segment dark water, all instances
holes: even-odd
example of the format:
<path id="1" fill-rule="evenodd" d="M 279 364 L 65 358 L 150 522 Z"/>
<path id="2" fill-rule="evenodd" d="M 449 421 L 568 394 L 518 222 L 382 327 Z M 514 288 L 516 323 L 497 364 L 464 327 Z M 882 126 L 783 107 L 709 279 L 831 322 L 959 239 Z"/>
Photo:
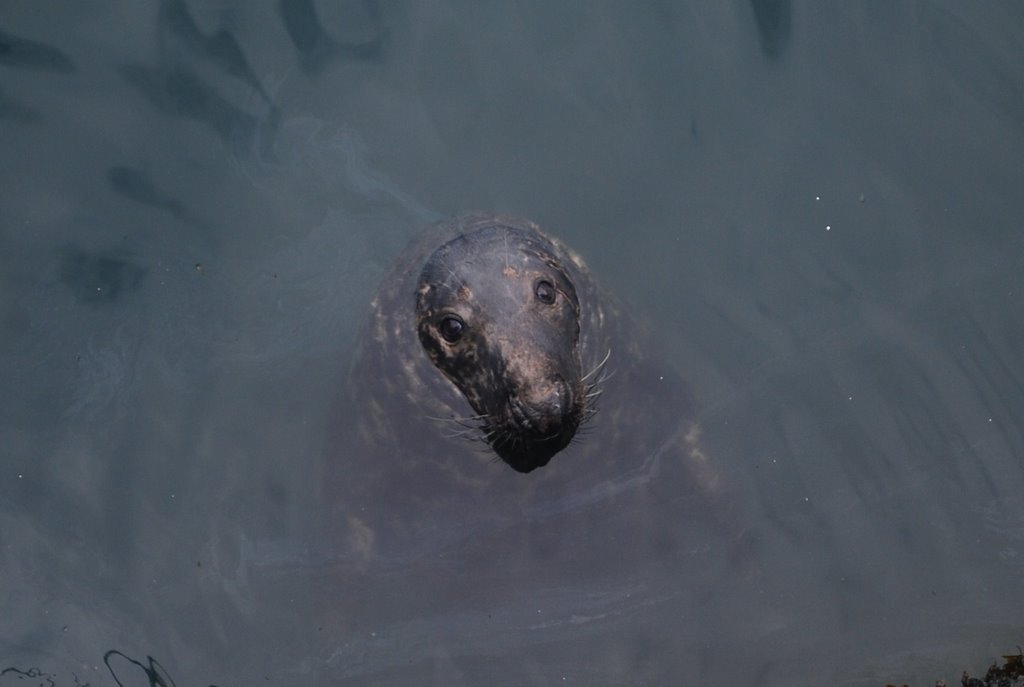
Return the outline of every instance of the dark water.
<path id="1" fill-rule="evenodd" d="M 6 3 L 0 11 L 0 666 L 0 684 L 297 684 L 930 684 L 977 672 L 1024 641 L 1024 69 L 1024 14 L 1017 3 L 651 3 L 647 5 L 435 2 Z M 734 565 L 713 533 L 664 517 L 665 534 L 692 528 L 692 541 L 650 561 L 629 556 L 628 541 L 564 543 L 624 554 L 609 568 L 547 567 L 478 523 L 446 523 L 416 549 L 370 569 L 345 570 L 317 538 L 318 476 L 334 403 L 371 296 L 388 263 L 418 228 L 438 217 L 477 207 L 527 215 L 568 241 L 634 310 L 694 389 L 705 446 L 756 544 L 751 562 Z M 581 492 L 521 527 L 565 526 L 585 503 L 611 522 L 627 516 Z M 523 575 L 496 585 L 480 573 L 503 561 Z"/>

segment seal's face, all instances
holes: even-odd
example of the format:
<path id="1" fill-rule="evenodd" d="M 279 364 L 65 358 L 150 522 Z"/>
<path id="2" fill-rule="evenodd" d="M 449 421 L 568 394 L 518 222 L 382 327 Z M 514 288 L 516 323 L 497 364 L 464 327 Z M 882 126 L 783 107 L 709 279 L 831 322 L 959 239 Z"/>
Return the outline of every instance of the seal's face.
<path id="1" fill-rule="evenodd" d="M 458 237 L 441 246 L 428 259 L 420 275 L 416 303 L 419 340 L 436 367 L 456 385 L 478 414 L 484 437 L 499 457 L 519 472 L 527 472 L 544 465 L 573 439 L 584 413 L 586 387 L 582 377 L 579 344 L 579 302 L 573 282 L 557 258 L 553 245 L 543 235 L 525 228 L 491 225 Z"/>

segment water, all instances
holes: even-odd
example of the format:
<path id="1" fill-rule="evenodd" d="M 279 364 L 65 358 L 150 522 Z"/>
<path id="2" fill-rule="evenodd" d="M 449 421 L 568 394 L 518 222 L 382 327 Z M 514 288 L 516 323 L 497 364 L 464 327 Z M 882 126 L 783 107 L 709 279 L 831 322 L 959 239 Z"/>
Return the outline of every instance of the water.
<path id="1" fill-rule="evenodd" d="M 0 33 L 0 370 L 0 685 L 50 679 L 57 684 L 417 684 L 927 684 L 983 669 L 1022 642 L 1024 551 L 1024 357 L 1022 193 L 1024 186 L 1024 15 L 1015 4 L 798 4 L 767 2 L 637 7 L 429 2 L 298 2 L 251 5 L 168 1 L 160 3 L 7 4 Z M 492 209 L 531 217 L 581 252 L 601 281 L 625 301 L 696 396 L 703 443 L 755 545 L 741 565 L 701 522 L 677 522 L 672 498 L 643 505 L 657 519 L 637 539 L 670 541 L 656 557 L 619 539 L 576 541 L 565 535 L 584 514 L 618 534 L 631 518 L 585 490 L 502 528 L 447 522 L 417 548 L 365 569 L 346 568 L 318 537 L 319 471 L 340 387 L 377 283 L 404 243 L 429 221 L 468 209 Z M 537 550 L 509 545 L 552 532 L 560 536 Z"/>

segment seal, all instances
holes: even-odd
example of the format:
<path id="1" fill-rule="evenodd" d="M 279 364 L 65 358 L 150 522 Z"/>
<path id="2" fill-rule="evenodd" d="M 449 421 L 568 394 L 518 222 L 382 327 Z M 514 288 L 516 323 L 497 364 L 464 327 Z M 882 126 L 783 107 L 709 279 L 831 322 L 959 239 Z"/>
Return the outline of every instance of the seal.
<path id="1" fill-rule="evenodd" d="M 357 670 L 366 682 L 394 681 L 402 669 L 415 682 L 437 657 L 454 665 L 512 651 L 531 656 L 581 640 L 619 652 L 622 636 L 633 636 L 643 616 L 660 628 L 667 601 L 689 598 L 693 590 L 714 589 L 726 570 L 747 568 L 751 547 L 735 514 L 732 485 L 704 449 L 688 386 L 659 352 L 651 331 L 598 282 L 579 255 L 531 221 L 499 215 L 470 214 L 443 221 L 421 232 L 395 261 L 370 304 L 369 321 L 336 404 L 316 485 L 321 491 L 310 550 L 327 554 L 312 559 L 304 586 L 317 595 L 315 619 L 328 667 Z"/>
<path id="2" fill-rule="evenodd" d="M 701 447 L 688 389 L 675 372 L 652 353 L 651 338 L 620 303 L 599 287 L 580 255 L 530 221 L 494 214 L 468 214 L 438 223 L 421 234 L 396 261 L 371 303 L 370 324 L 354 361 L 326 460 L 325 495 L 351 555 L 369 558 L 389 551 L 400 557 L 417 547 L 441 546 L 437 538 L 464 536 L 484 523 L 515 523 L 528 511 L 536 514 L 572 511 L 648 487 L 669 489 L 672 498 L 705 505 L 719 494 L 722 481 Z"/>

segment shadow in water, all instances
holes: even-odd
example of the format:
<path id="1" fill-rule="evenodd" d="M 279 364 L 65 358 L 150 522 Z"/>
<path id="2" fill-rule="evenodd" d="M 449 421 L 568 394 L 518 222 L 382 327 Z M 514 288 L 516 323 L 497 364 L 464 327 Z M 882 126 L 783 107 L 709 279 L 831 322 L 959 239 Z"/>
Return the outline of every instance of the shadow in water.
<path id="1" fill-rule="evenodd" d="M 779 59 L 785 51 L 790 41 L 792 8 L 789 0 L 751 0 L 760 42 L 761 49 L 766 58 L 773 60 Z"/>
<path id="2" fill-rule="evenodd" d="M 324 27 L 312 0 L 283 0 L 279 4 L 279 10 L 283 24 L 298 54 L 301 68 L 308 74 L 316 74 L 332 61 L 369 60 L 377 59 L 381 54 L 386 34 L 381 22 L 379 6 L 372 0 L 364 0 L 363 5 L 365 19 L 372 28 L 372 36 L 365 41 L 342 42 L 331 36 Z"/>
<path id="3" fill-rule="evenodd" d="M 0 65 L 13 68 L 63 73 L 69 73 L 75 71 L 75 65 L 66 54 L 58 49 L 44 43 L 24 38 L 0 31 Z"/>
<path id="4" fill-rule="evenodd" d="M 111 303 L 118 300 L 122 295 L 137 291 L 141 285 L 147 270 L 143 267 L 126 258 L 99 254 L 90 254 L 79 248 L 74 246 L 64 249 L 61 262 L 60 280 L 67 286 L 72 289 L 80 301 L 88 303 Z"/>

